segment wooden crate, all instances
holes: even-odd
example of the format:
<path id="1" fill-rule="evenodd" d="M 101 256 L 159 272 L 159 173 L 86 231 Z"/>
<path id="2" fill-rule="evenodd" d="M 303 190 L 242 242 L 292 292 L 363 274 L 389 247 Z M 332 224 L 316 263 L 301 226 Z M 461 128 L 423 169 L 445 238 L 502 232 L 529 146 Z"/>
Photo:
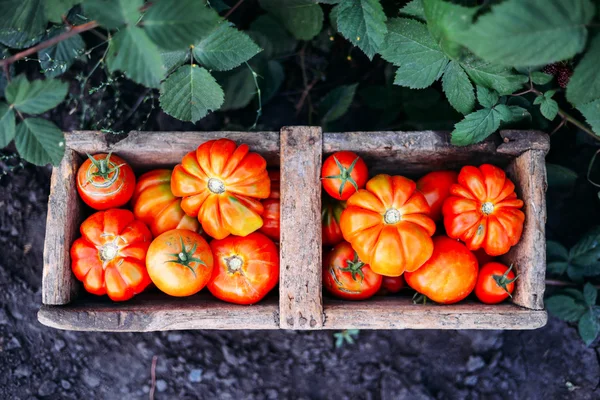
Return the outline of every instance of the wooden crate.
<path id="1" fill-rule="evenodd" d="M 279 132 L 131 132 L 127 138 L 115 144 L 108 144 L 106 136 L 97 132 L 74 132 L 66 134 L 67 146 L 65 157 L 52 176 L 44 254 L 42 305 L 37 317 L 42 324 L 61 329 L 97 331 L 148 331 L 180 329 L 535 329 L 545 325 L 547 318 L 543 305 L 545 270 L 545 199 L 546 179 L 544 158 L 550 146 L 547 135 L 533 131 L 503 131 L 480 144 L 461 148 L 450 145 L 448 132 L 374 132 L 322 133 L 318 127 L 285 127 Z M 75 174 L 86 153 L 113 152 L 129 161 L 137 172 L 159 167 L 172 167 L 187 153 L 204 141 L 224 137 L 248 144 L 267 159 L 269 166 L 281 168 L 281 273 L 278 293 L 273 293 L 257 305 L 243 306 L 221 302 L 205 292 L 186 298 L 172 298 L 157 292 L 144 293 L 127 302 L 117 303 L 84 293 L 70 269 L 69 247 L 79 234 L 78 227 L 89 211 L 78 198 L 75 183 Z M 525 223 L 522 240 L 502 258 L 505 263 L 514 265 L 519 276 L 512 302 L 491 306 L 467 300 L 454 305 L 413 305 L 409 296 L 377 297 L 361 302 L 350 302 L 323 296 L 321 281 L 321 186 L 319 176 L 322 158 L 338 150 L 352 150 L 363 156 L 370 168 L 371 175 L 383 172 L 415 178 L 435 169 L 457 169 L 464 165 L 488 162 L 504 167 L 516 185 L 518 195 L 524 201 Z"/>

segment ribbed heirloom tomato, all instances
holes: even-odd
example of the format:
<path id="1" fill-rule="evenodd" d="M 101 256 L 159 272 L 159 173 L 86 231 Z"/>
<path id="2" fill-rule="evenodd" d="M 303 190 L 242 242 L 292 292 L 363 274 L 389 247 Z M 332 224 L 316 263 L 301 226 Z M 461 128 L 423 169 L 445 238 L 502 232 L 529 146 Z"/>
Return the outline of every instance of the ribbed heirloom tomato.
<path id="1" fill-rule="evenodd" d="M 112 209 L 95 213 L 84 221 L 79 228 L 83 237 L 76 239 L 71 248 L 72 270 L 77 279 L 83 282 L 85 289 L 92 294 L 99 295 L 107 294 L 113 301 L 124 301 L 143 291 L 151 282 L 145 266 L 145 259 L 147 251 L 152 239 L 150 232 L 143 222 L 135 219 L 133 213 L 127 210 L 117 209 Z"/>
<path id="2" fill-rule="evenodd" d="M 353 194 L 364 186 L 368 178 L 368 170 L 364 161 L 356 153 L 348 151 L 341 151 L 335 153 L 327 158 L 323 163 L 321 176 L 324 190 L 333 198 L 339 200 L 346 200 Z"/>
<path id="3" fill-rule="evenodd" d="M 498 167 L 488 164 L 483 164 L 478 168 L 471 166 L 464 166 L 459 174 L 458 184 L 451 186 L 451 196 L 446 199 L 443 206 L 444 223 L 448 236 L 462 240 L 470 250 L 476 250 L 482 247 L 489 256 L 496 256 L 504 254 L 520 240 L 525 217 L 521 209 L 524 203 L 517 198 L 513 182 L 508 179 L 504 171 Z"/>
<path id="4" fill-rule="evenodd" d="M 452 171 L 435 171 L 430 173 L 429 173 L 417 180 L 417 188 L 425 197 L 431 209 L 430 214 L 431 218 L 435 221 L 442 221 L 442 207 L 445 200 L 450 194 L 450 189 L 452 185 L 457 183 L 458 172 Z"/>
<path id="5" fill-rule="evenodd" d="M 515 282 L 517 278 L 510 267 L 498 262 L 491 262 L 486 264 L 480 269 L 479 274 L 475 288 L 475 294 L 480 301 L 487 304 L 496 304 L 502 302 L 512 294 L 514 290 Z"/>
<path id="6" fill-rule="evenodd" d="M 263 224 L 262 216 L 264 209 L 259 199 L 268 198 L 270 190 L 270 180 L 267 172 L 265 159 L 257 153 L 250 152 L 246 143 L 239 146 L 229 139 L 210 140 L 199 146 L 197 150 L 184 156 L 182 163 L 176 166 L 172 174 L 171 189 L 174 196 L 183 197 L 181 207 L 190 216 L 197 217 L 206 233 L 216 239 L 223 239 L 230 234 L 245 236 L 259 229 Z"/>
<path id="7" fill-rule="evenodd" d="M 167 231 L 174 229 L 188 229 L 196 232 L 200 230 L 200 224 L 196 219 L 185 214 L 181 207 L 181 199 L 174 196 L 171 191 L 171 179 L 172 171 L 167 169 L 158 169 L 146 173 L 139 177 L 132 199 L 132 206 L 134 214 L 137 219 L 141 220 L 149 226 L 152 233 L 155 237 Z"/>
<path id="8" fill-rule="evenodd" d="M 370 266 L 362 262 L 358 257 L 356 253 L 348 242 L 341 242 L 326 254 L 323 265 L 323 284 L 326 290 L 333 295 L 340 298 L 350 300 L 362 300 L 373 296 L 380 289 L 382 281 L 382 276 L 375 273 L 371 270 Z"/>
<path id="9" fill-rule="evenodd" d="M 110 154 L 99 154 L 92 156 L 88 155 L 88 158 L 80 167 L 77 174 L 77 188 L 80 196 L 87 205 L 97 210 L 106 210 L 112 208 L 117 208 L 124 205 L 130 200 L 135 188 L 136 180 L 135 175 L 132 169 L 125 160 L 115 155 Z"/>
<path id="10" fill-rule="evenodd" d="M 346 202 L 329 199 L 325 197 L 322 200 L 322 239 L 323 245 L 329 246 L 333 246 L 343 241 L 343 237 L 340 226 L 340 221 L 341 215 L 346 206 Z"/>
<path id="11" fill-rule="evenodd" d="M 215 297 L 228 302 L 239 304 L 253 304 L 261 300 L 275 287 L 279 280 L 279 256 L 275 244 L 267 237 L 260 233 L 256 232 L 244 237 L 231 236 L 220 240 L 213 240 L 210 244 L 214 256 L 215 266 L 211 278 L 207 286 L 209 290 Z"/>
<path id="12" fill-rule="evenodd" d="M 416 190 L 416 182 L 401 176 L 391 176 L 382 174 L 374 177 L 367 182 L 366 189 L 361 189 L 347 200 L 347 208 L 342 213 L 340 224 L 344 239 L 352 244 L 360 259 L 369 264 L 374 272 L 386 276 L 399 276 L 405 271 L 416 271 L 433 253 L 433 243 L 431 238 L 436 228 L 435 223 L 428 215 L 430 208 L 424 196 Z"/>
<path id="13" fill-rule="evenodd" d="M 262 216 L 263 220 L 263 225 L 259 231 L 274 240 L 279 241 L 280 237 L 280 199 L 275 199 L 270 198 L 263 201 L 264 212 Z"/>

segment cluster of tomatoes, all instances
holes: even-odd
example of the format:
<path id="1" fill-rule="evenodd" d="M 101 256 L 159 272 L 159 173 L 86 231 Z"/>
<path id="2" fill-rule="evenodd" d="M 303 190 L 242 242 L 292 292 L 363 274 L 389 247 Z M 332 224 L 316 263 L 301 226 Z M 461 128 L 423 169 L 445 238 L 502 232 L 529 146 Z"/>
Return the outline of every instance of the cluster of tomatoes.
<path id="1" fill-rule="evenodd" d="M 336 297 L 359 300 L 368 298 L 378 293 L 396 293 L 406 284 L 421 294 L 438 303 L 449 304 L 464 300 L 473 290 L 480 301 L 490 304 L 499 303 L 512 294 L 516 278 L 511 268 L 492 259 L 508 252 L 520 239 L 524 224 L 523 202 L 517 198 L 514 185 L 501 168 L 487 164 L 463 167 L 459 173 L 452 171 L 435 171 L 424 176 L 416 182 L 402 176 L 377 175 L 369 179 L 368 168 L 363 159 L 353 152 L 341 151 L 328 157 L 322 166 L 323 200 L 323 243 L 326 248 L 334 247 L 325 254 L 323 269 L 323 283 L 326 290 Z"/>
<path id="2" fill-rule="evenodd" d="M 220 139 L 206 142 L 190 153 L 172 170 L 163 169 L 147 172 L 137 179 L 130 165 L 118 156 L 110 154 L 90 155 L 77 172 L 77 190 L 85 203 L 97 211 L 80 225 L 81 236 L 71 246 L 72 270 L 88 292 L 98 295 L 108 295 L 113 301 L 124 301 L 143 291 L 152 283 L 166 294 L 179 297 L 193 295 L 205 287 L 218 299 L 239 304 L 252 304 L 261 300 L 277 285 L 279 278 L 279 258 L 276 244 L 264 234 L 256 231 L 261 228 L 273 236 L 269 223 L 262 223 L 270 197 L 279 198 L 277 183 L 272 186 L 265 159 L 244 144 L 237 146 L 232 140 Z"/>

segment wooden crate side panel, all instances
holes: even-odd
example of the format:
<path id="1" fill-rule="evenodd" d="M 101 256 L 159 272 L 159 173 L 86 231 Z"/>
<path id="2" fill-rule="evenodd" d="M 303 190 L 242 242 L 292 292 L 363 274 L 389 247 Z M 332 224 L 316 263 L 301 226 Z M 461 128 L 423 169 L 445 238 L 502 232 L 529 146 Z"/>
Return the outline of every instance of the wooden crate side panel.
<path id="1" fill-rule="evenodd" d="M 322 295 L 322 279 L 321 274 L 322 262 L 321 191 L 320 177 L 322 150 L 322 138 L 321 129 L 317 127 L 284 127 L 281 131 L 281 206 L 280 295 L 280 327 L 286 329 L 320 329 L 323 324 Z"/>
<path id="2" fill-rule="evenodd" d="M 42 303 L 53 305 L 67 304 L 75 298 L 80 286 L 73 274 L 70 265 L 70 246 L 79 234 L 79 226 L 82 216 L 81 211 L 83 206 L 77 193 L 76 184 L 76 174 L 81 161 L 80 157 L 73 151 L 67 148 L 61 164 L 53 169 L 47 215 L 42 284 Z"/>

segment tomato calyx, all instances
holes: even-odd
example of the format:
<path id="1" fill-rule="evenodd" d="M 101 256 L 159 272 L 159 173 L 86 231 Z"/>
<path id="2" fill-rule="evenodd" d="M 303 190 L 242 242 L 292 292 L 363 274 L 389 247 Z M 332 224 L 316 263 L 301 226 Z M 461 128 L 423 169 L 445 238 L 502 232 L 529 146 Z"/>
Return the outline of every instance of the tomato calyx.
<path id="1" fill-rule="evenodd" d="M 357 253 L 355 251 L 353 260 L 347 260 L 347 267 L 339 267 L 340 271 L 346 272 L 350 272 L 352 277 L 354 281 L 357 281 L 357 274 L 361 279 L 361 283 L 364 279 L 364 274 L 362 269 L 365 263 L 361 261 L 358 257 Z"/>
<path id="2" fill-rule="evenodd" d="M 385 212 L 384 217 L 384 223 L 392 225 L 397 223 L 401 220 L 402 216 L 400 212 L 397 209 L 391 208 Z"/>
<path id="3" fill-rule="evenodd" d="M 117 256 L 119 252 L 119 246 L 114 242 L 110 242 L 105 244 L 99 248 L 99 255 L 101 260 L 105 263 L 109 262 Z"/>
<path id="4" fill-rule="evenodd" d="M 486 216 L 491 214 L 494 210 L 494 205 L 493 203 L 488 201 L 489 202 L 484 202 L 481 207 L 481 212 Z"/>
<path id="5" fill-rule="evenodd" d="M 425 295 L 418 292 L 415 292 L 412 299 L 413 304 L 420 304 L 424 305 L 427 303 L 428 297 Z"/>
<path id="6" fill-rule="evenodd" d="M 210 178 L 208 181 L 207 186 L 210 192 L 214 194 L 221 194 L 225 192 L 225 187 L 224 182 L 220 180 L 215 178 Z"/>
<path id="7" fill-rule="evenodd" d="M 182 237 L 180 236 L 181 247 L 181 251 L 178 253 L 170 253 L 169 255 L 175 257 L 174 259 L 165 261 L 165 263 L 176 263 L 181 265 L 189 269 L 194 275 L 196 278 L 196 272 L 191 263 L 195 262 L 201 265 L 206 266 L 205 262 L 200 259 L 193 256 L 197 248 L 197 244 L 194 244 L 191 249 L 187 251 Z"/>
<path id="8" fill-rule="evenodd" d="M 233 256 L 227 257 L 224 258 L 229 273 L 243 272 L 241 270 L 241 269 L 244 263 L 243 259 L 237 255 L 234 254 Z"/>
<path id="9" fill-rule="evenodd" d="M 358 186 L 355 180 L 352 178 L 351 174 L 356 164 L 360 157 L 357 156 L 348 168 L 344 167 L 338 160 L 334 155 L 333 158 L 340 172 L 338 175 L 333 175 L 327 176 L 323 179 L 340 179 L 341 183 L 339 189 L 339 195 L 341 198 L 345 185 L 349 182 L 355 189 L 357 191 L 359 190 Z"/>
<path id="10" fill-rule="evenodd" d="M 508 279 L 508 275 L 512 269 L 513 268 L 513 264 L 512 263 L 508 269 L 507 269 L 503 275 L 492 275 L 493 278 L 497 285 L 500 287 L 512 298 L 512 295 L 508 289 L 508 285 L 515 282 L 518 279 L 519 275 L 517 275 L 512 279 Z"/>
<path id="11" fill-rule="evenodd" d="M 96 168 L 96 172 L 90 172 L 91 168 L 88 171 L 88 175 L 89 177 L 86 183 L 94 182 L 94 178 L 98 177 L 102 178 L 103 182 L 100 186 L 108 186 L 114 182 L 117 178 L 119 174 L 121 167 L 125 165 L 125 164 L 116 165 L 109 160 L 113 152 L 109 152 L 105 159 L 98 160 L 89 154 L 85 153 L 92 164 Z"/>

